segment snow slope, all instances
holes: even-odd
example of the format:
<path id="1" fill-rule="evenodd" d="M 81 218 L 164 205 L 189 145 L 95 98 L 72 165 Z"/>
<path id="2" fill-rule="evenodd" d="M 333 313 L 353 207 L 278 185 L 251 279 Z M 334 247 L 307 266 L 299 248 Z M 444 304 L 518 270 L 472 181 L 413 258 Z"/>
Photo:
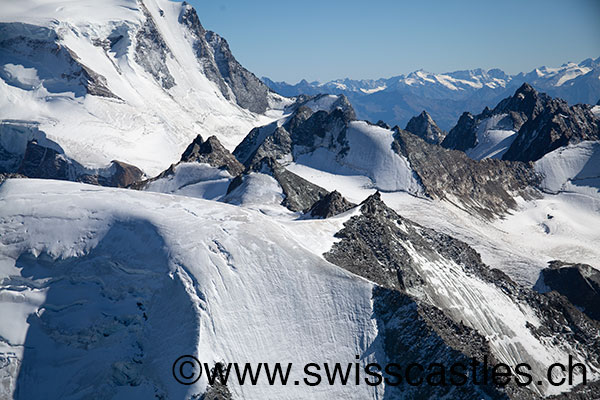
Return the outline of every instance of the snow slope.
<path id="1" fill-rule="evenodd" d="M 498 114 L 482 120 L 477 128 L 477 135 L 476 144 L 473 148 L 466 150 L 466 154 L 471 158 L 478 160 L 486 158 L 494 158 L 501 159 L 504 154 L 508 149 L 516 137 L 517 131 L 506 126 L 502 122 L 508 114 Z"/>
<path id="2" fill-rule="evenodd" d="M 181 163 L 174 167 L 174 173 L 158 179 L 149 183 L 144 189 L 151 192 L 173 194 L 204 199 L 217 200 L 221 198 L 226 194 L 228 186 L 233 178 L 228 172 L 211 166 L 206 163 Z"/>
<path id="3" fill-rule="evenodd" d="M 287 168 L 294 173 L 300 168 L 306 167 L 343 176 L 364 176 L 372 180 L 372 187 L 382 191 L 407 191 L 413 193 L 421 193 L 421 188 L 406 158 L 396 152 L 392 149 L 393 135 L 392 131 L 375 125 L 371 125 L 364 121 L 352 121 L 346 130 L 344 138 L 348 144 L 348 148 L 337 154 L 325 147 L 319 147 L 313 152 L 294 157 L 295 161 Z"/>
<path id="4" fill-rule="evenodd" d="M 422 225 L 450 235 L 467 243 L 479 252 L 487 265 L 504 271 L 515 281 L 528 286 L 534 286 L 541 269 L 547 267 L 547 262 L 555 259 L 586 263 L 600 269 L 600 248 L 596 245 L 600 240 L 600 199 L 587 191 L 578 193 L 545 194 L 541 199 L 525 201 L 519 198 L 518 209 L 502 218 L 490 221 L 468 212 L 446 201 L 433 200 L 402 191 L 381 193 L 386 204 L 401 215 Z M 351 202 L 359 203 L 376 191 L 370 179 L 363 175 L 338 174 L 296 163 L 286 166 L 289 170 L 329 191 L 336 190 Z"/>
<path id="5" fill-rule="evenodd" d="M 327 220 L 294 220 L 251 210 L 256 204 L 237 206 L 185 197 L 46 180 L 7 180 L 0 187 L 0 320 L 12 323 L 0 325 L 1 396 L 19 398 L 79 398 L 88 396 L 118 398 L 147 398 L 156 395 L 180 398 L 205 391 L 206 379 L 188 388 L 173 382 L 170 366 L 179 355 L 192 353 L 205 362 L 292 362 L 297 365 L 309 362 L 354 362 L 354 354 L 361 355 L 361 362 L 384 362 L 373 309 L 373 285 L 327 262 L 322 256 L 337 239 L 333 236 L 358 209 Z M 477 330 L 489 340 L 493 354 L 500 360 L 514 365 L 527 360 L 537 372 L 553 362 L 564 361 L 569 353 L 585 358 L 585 351 L 542 341 L 527 326 L 539 326 L 538 317 L 527 304 L 512 299 L 501 288 L 474 275 L 443 255 L 420 254 L 408 241 L 403 243 L 424 283 L 408 293 L 447 312 L 451 318 Z M 366 386 L 259 385 L 229 386 L 236 398 L 274 398 L 281 399 L 316 398 L 382 398 L 382 390 Z M 387 201 L 404 214 L 432 218 L 443 225 L 443 204 L 430 202 L 427 209 L 416 210 L 407 193 L 386 193 Z M 535 389 L 547 394 L 563 392 L 567 387 L 554 388 L 546 385 Z M 480 227 L 476 234 L 502 231 L 502 226 Z M 469 222 L 455 218 L 450 223 L 469 229 Z M 291 379 L 303 377 L 302 372 L 293 370 Z M 598 371 L 593 370 L 588 378 L 596 380 Z M 508 218 L 503 228 L 511 227 Z"/>
<path id="6" fill-rule="evenodd" d="M 548 191 L 554 193 L 567 191 L 570 192 L 586 192 L 599 197 L 600 187 L 600 142 L 596 141 L 586 141 L 579 143 L 566 146 L 549 153 L 535 163 L 535 170 L 544 177 L 542 185 Z"/>
<path id="7" fill-rule="evenodd" d="M 204 392 L 205 378 L 189 388 L 174 383 L 170 367 L 179 354 L 196 354 L 202 361 L 277 362 L 354 362 L 357 353 L 367 360 L 378 345 L 371 301 L 372 284 L 326 262 L 320 255 L 334 241 L 333 234 L 350 215 L 323 221 L 279 222 L 262 214 L 231 205 L 176 196 L 126 190 L 114 190 L 66 182 L 31 180 L 7 180 L 0 188 L 0 320 L 12 323 L 0 325 L 0 355 L 11 363 L 2 369 L 2 399 L 16 389 L 16 398 L 79 398 L 92 395 L 97 398 L 148 398 L 158 394 L 178 398 Z M 369 386 L 271 386 L 263 384 L 229 387 L 237 398 L 270 398 L 287 399 L 310 398 L 375 398 Z"/>
<path id="8" fill-rule="evenodd" d="M 59 144 L 67 156 L 88 167 L 101 167 L 116 159 L 136 165 L 150 176 L 156 175 L 177 159 L 185 147 L 197 134 L 217 136 L 230 150 L 255 126 L 264 124 L 281 115 L 281 111 L 269 111 L 264 115 L 255 114 L 224 98 L 216 84 L 207 78 L 194 51 L 190 31 L 178 20 L 187 7 L 180 3 L 162 0 L 61 1 L 45 2 L 26 0 L 2 5 L 0 32 L 5 40 L 0 49 L 0 119 L 7 121 L 33 121 L 48 139 Z M 272 95 L 271 101 L 274 108 L 282 109 L 288 100 Z M 86 78 L 95 91 L 105 95 L 91 95 L 85 87 Z"/>

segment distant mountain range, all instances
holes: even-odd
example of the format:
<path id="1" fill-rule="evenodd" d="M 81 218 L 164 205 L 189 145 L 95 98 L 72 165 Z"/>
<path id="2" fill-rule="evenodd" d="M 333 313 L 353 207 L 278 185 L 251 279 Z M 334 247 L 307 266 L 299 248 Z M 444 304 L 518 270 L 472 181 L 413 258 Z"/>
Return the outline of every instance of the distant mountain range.
<path id="1" fill-rule="evenodd" d="M 275 399 L 349 400 L 448 399 L 533 400 L 600 399 L 600 106 L 568 104 L 577 98 L 598 102 L 598 59 L 511 77 L 498 70 L 433 75 L 420 71 L 404 77 L 378 81 L 339 81 L 336 87 L 347 94 L 279 96 L 235 59 L 225 39 L 205 29 L 192 5 L 169 0 L 23 0 L 0 2 L 0 399 L 179 399 L 234 400 Z M 530 372 L 503 383 L 485 376 L 507 377 L 502 364 Z M 397 365 L 386 379 L 371 366 Z M 304 83 L 306 90 L 337 92 L 329 86 Z M 567 362 L 586 366 L 567 372 L 554 367 Z M 386 124 L 415 115 L 407 125 Z M 366 373 L 386 384 L 372 387 Z M 427 368 L 412 375 L 410 364 Z M 306 375 L 305 363 L 319 367 Z"/>
<path id="2" fill-rule="evenodd" d="M 459 116 L 465 111 L 480 113 L 485 106 L 492 107 L 504 98 L 508 97 L 519 87 L 526 82 L 537 90 L 542 91 L 554 97 L 560 97 L 572 105 L 577 103 L 596 104 L 600 98 L 600 57 L 595 59 L 586 59 L 578 64 L 570 62 L 556 68 L 540 67 L 529 72 L 509 75 L 499 69 L 475 69 L 436 74 L 420 70 L 404 75 L 374 80 L 337 79 L 326 83 L 301 81 L 294 85 L 283 82 L 275 82 L 266 77 L 261 78 L 271 89 L 285 96 L 312 95 L 323 93 L 346 95 L 352 103 L 358 118 L 373 121 L 382 120 L 391 125 L 404 126 L 415 115 L 427 110 L 443 130 L 448 130 L 456 124 Z"/>

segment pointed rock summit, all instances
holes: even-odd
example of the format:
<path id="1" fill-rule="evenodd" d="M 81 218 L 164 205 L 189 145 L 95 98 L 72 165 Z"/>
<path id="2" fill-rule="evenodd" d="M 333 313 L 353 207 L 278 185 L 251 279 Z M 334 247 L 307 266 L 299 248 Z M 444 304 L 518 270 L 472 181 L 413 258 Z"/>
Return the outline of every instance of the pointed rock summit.
<path id="1" fill-rule="evenodd" d="M 309 216 L 320 218 L 328 218 L 339 214 L 349 210 L 355 206 L 355 205 L 347 201 L 338 191 L 335 190 L 328 194 L 313 205 L 309 212 Z"/>
<path id="2" fill-rule="evenodd" d="M 548 106 L 553 100 L 551 97 L 544 93 L 537 92 L 532 86 L 525 82 L 519 89 L 517 89 L 514 95 L 502 101 L 496 106 L 492 112 L 492 114 L 505 113 L 512 112 L 521 113 L 525 119 L 530 119 L 534 118 Z"/>
<path id="3" fill-rule="evenodd" d="M 226 40 L 214 32 L 204 29 L 194 8 L 184 2 L 184 9 L 180 17 L 180 21 L 189 31 L 197 57 L 201 62 L 202 69 L 208 79 L 216 84 L 225 98 L 236 102 L 240 106 L 256 113 L 264 113 L 269 107 L 269 97 L 270 89 L 251 72 L 244 68 L 234 57 Z"/>
<path id="4" fill-rule="evenodd" d="M 428 112 L 424 110 L 421 114 L 410 119 L 410 120 L 406 126 L 405 130 L 418 136 L 427 142 L 433 144 L 440 144 L 444 139 L 447 133 L 440 129 Z"/>
<path id="5" fill-rule="evenodd" d="M 503 100 L 492 110 L 485 108 L 481 114 L 473 116 L 469 113 L 464 113 L 460 118 L 456 126 L 452 129 L 442 142 L 442 146 L 449 149 L 466 151 L 475 147 L 478 143 L 478 130 L 485 127 L 490 118 L 494 117 L 500 119 L 496 123 L 506 130 L 511 130 L 518 133 L 502 157 L 503 160 L 528 162 L 538 160 L 546 154 L 560 147 L 573 143 L 578 143 L 584 140 L 598 140 L 600 136 L 600 127 L 589 105 L 579 104 L 571 106 L 565 101 L 537 91 L 528 83 L 524 83 L 513 95 Z"/>
<path id="6" fill-rule="evenodd" d="M 222 145 L 216 137 L 217 136 L 211 136 L 205 142 L 199 134 L 189 146 L 186 149 L 182 155 L 181 162 L 196 162 L 209 164 L 214 167 L 227 170 L 232 176 L 236 176 L 244 171 L 244 166 L 226 149 Z"/>
<path id="7" fill-rule="evenodd" d="M 465 151 L 475 146 L 477 141 L 477 135 L 476 130 L 478 117 L 473 116 L 470 112 L 464 112 L 459 119 L 455 127 L 451 129 L 447 136 L 444 139 L 441 144 L 444 147 L 449 149 Z"/>

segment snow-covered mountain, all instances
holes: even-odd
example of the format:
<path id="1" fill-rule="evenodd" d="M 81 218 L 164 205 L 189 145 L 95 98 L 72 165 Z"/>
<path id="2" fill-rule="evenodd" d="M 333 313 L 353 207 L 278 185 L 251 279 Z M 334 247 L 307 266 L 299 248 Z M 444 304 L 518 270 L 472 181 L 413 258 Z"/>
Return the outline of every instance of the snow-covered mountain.
<path id="1" fill-rule="evenodd" d="M 196 135 L 217 136 L 228 148 L 234 148 L 253 126 L 264 124 L 277 116 L 289 101 L 273 93 L 259 80 L 235 61 L 224 38 L 203 29 L 194 8 L 184 3 L 156 0 L 137 1 L 133 0 L 46 2 L 28 0 L 18 3 L 3 3 L 0 18 L 0 152 L 11 154 L 17 165 L 22 158 L 29 140 L 35 139 L 41 145 L 52 148 L 74 163 L 80 164 L 80 176 L 107 167 L 112 160 L 125 161 L 138 167 L 148 175 L 155 175 L 173 162 Z"/>
<path id="2" fill-rule="evenodd" d="M 597 307 L 600 248 L 599 106 L 574 105 L 538 92 L 528 85 L 510 88 L 518 80 L 497 70 L 434 75 L 419 71 L 397 80 L 331 83 L 351 96 L 331 94 L 286 98 L 274 93 L 235 60 L 223 38 L 202 28 L 199 14 L 187 4 L 165 0 L 51 1 L 28 0 L 0 5 L 0 376 L 0 399 L 352 399 L 591 399 L 600 397 L 600 324 Z M 466 365 L 486 358 L 491 363 L 530 364 L 531 385 L 474 383 L 474 372 L 466 371 L 466 385 L 428 385 L 305 384 L 304 363 L 353 365 L 357 371 L 371 363 Z M 511 90 L 497 106 L 477 115 L 466 113 L 447 135 L 426 110 L 412 119 L 405 129 L 363 120 L 351 97 L 392 96 L 407 88 L 418 102 L 419 94 L 456 108 L 446 94 L 490 94 Z M 294 363 L 287 385 L 210 382 L 205 374 L 189 387 L 174 380 L 173 362 L 190 353 L 213 368 L 222 363 Z M 567 88 L 595 75 L 598 59 L 521 77 Z M 576 369 L 572 381 L 552 386 L 545 370 L 555 362 L 567 363 L 570 356 L 587 367 L 585 376 Z M 491 365 L 477 368 L 477 375 L 490 371 Z M 555 369 L 555 380 L 566 375 Z"/>
<path id="3" fill-rule="evenodd" d="M 583 104 L 569 106 L 564 100 L 552 98 L 544 93 L 539 93 L 526 82 L 511 96 L 503 100 L 492 110 L 486 107 L 481 114 L 474 116 L 466 112 L 461 116 L 458 123 L 449 133 L 441 144 L 447 148 L 465 151 L 473 159 L 498 158 L 506 160 L 535 161 L 554 150 L 570 144 L 576 144 L 583 141 L 600 141 L 600 120 L 595 111 L 595 107 Z"/>
<path id="4" fill-rule="evenodd" d="M 382 120 L 393 125 L 405 126 L 411 117 L 426 109 L 444 130 L 448 130 L 455 125 L 460 115 L 465 111 L 479 114 L 486 106 L 492 107 L 526 82 L 538 90 L 563 99 L 572 105 L 578 103 L 595 104 L 600 97 L 600 58 L 585 60 L 579 63 L 570 62 L 556 68 L 540 67 L 528 73 L 509 75 L 498 69 L 485 70 L 481 69 L 459 71 L 437 74 L 420 70 L 404 75 L 374 80 L 361 80 L 341 79 L 323 83 L 302 81 L 294 85 L 283 82 L 275 82 L 263 76 L 263 81 L 271 88 L 282 95 L 291 96 L 302 94 L 314 95 L 322 93 L 343 94 L 349 98 L 355 109 L 359 118 L 373 121 Z"/>

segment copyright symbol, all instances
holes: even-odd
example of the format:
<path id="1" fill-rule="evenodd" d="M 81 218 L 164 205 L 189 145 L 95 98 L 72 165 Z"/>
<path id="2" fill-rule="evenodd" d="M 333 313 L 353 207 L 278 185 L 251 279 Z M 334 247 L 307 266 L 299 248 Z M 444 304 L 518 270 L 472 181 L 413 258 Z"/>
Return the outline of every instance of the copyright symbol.
<path id="1" fill-rule="evenodd" d="M 200 378 L 202 374 L 202 368 L 201 364 L 199 360 L 193 356 L 189 355 L 185 355 L 178 358 L 173 364 L 172 368 L 172 372 L 174 377 L 180 384 L 187 385 L 191 385 L 197 382 Z"/>

